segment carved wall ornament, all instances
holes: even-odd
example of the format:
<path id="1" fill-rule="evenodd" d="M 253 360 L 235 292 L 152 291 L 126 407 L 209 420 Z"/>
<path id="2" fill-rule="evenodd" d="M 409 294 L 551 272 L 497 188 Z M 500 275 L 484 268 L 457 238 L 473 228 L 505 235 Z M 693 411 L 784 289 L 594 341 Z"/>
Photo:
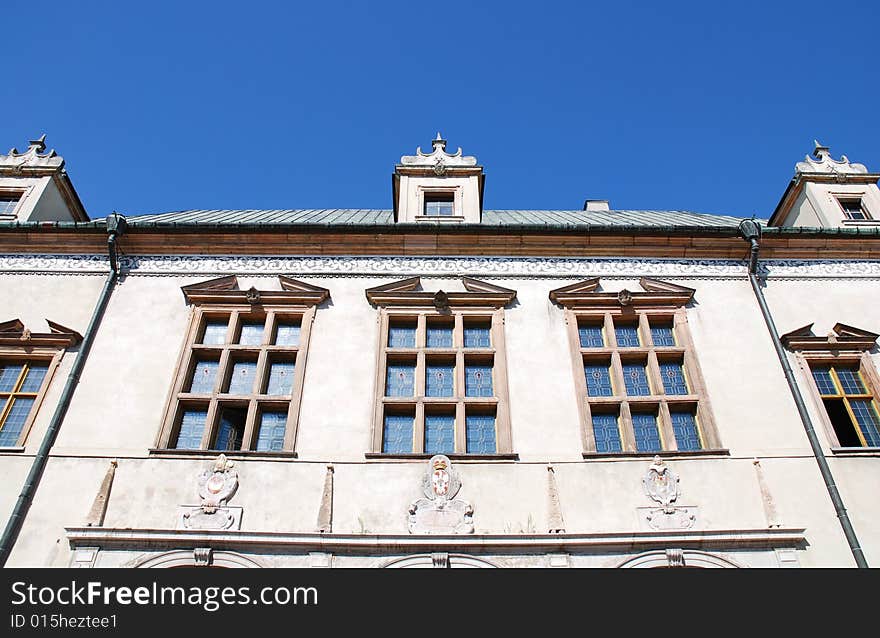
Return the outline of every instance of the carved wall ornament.
<path id="1" fill-rule="evenodd" d="M 629 290 L 625 289 L 619 291 L 618 296 L 619 303 L 623 306 L 627 306 L 631 304 L 633 299 L 632 294 Z"/>
<path id="2" fill-rule="evenodd" d="M 637 508 L 642 522 L 649 528 L 658 530 L 687 529 L 693 527 L 696 522 L 697 508 L 675 505 L 680 496 L 679 476 L 668 467 L 661 457 L 655 456 L 642 481 L 645 493 L 652 500 L 659 504 L 660 508 Z"/>
<path id="3" fill-rule="evenodd" d="M 197 479 L 197 490 L 202 502 L 199 506 L 180 506 L 179 526 L 188 529 L 227 529 L 240 528 L 242 508 L 227 506 L 227 502 L 236 493 L 239 482 L 238 472 L 234 469 L 234 463 L 228 460 L 225 454 L 221 454 L 215 461 L 210 469 L 203 471 Z"/>
<path id="4" fill-rule="evenodd" d="M 251 286 L 246 292 L 246 299 L 249 304 L 254 305 L 259 304 L 261 298 L 260 291 L 253 286 Z"/>
<path id="5" fill-rule="evenodd" d="M 469 534 L 474 532 L 473 517 L 473 507 L 466 501 L 455 499 L 461 487 L 460 477 L 453 467 L 449 458 L 444 455 L 435 455 L 429 461 L 421 486 L 426 498 L 418 499 L 409 507 L 409 533 L 430 534 Z"/>

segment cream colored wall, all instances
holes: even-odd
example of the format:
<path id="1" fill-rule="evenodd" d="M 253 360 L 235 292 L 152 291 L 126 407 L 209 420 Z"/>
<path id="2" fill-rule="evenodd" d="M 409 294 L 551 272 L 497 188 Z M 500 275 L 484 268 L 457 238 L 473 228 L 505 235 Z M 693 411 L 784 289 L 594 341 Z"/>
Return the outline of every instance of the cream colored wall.
<path id="1" fill-rule="evenodd" d="M 72 216 L 57 187 L 50 176 L 44 177 L 0 177 L 0 189 L 8 188 L 17 191 L 24 191 L 24 197 L 16 209 L 14 221 L 55 221 L 59 220 L 72 221 Z"/>
<path id="2" fill-rule="evenodd" d="M 852 221 L 845 219 L 843 212 L 835 197 L 841 195 L 857 195 L 862 197 L 863 205 L 873 220 L 880 220 L 880 190 L 876 184 L 832 184 L 807 182 L 792 206 L 791 210 L 782 223 L 784 227 L 842 227 L 853 225 Z"/>
<path id="3" fill-rule="evenodd" d="M 178 505 L 199 503 L 194 482 L 213 457 L 159 458 L 148 454 L 155 441 L 190 315 L 179 287 L 211 278 L 129 275 L 114 292 L 10 565 L 66 564 L 68 557 L 62 528 L 82 524 L 111 458 L 120 459 L 105 523 L 110 527 L 175 528 Z M 697 291 L 688 321 L 722 443 L 731 455 L 669 460 L 669 464 L 681 477 L 682 505 L 699 507 L 699 526 L 708 529 L 765 528 L 767 524 L 752 459 L 761 457 L 767 483 L 786 527 L 806 527 L 809 547 L 800 553 L 802 565 L 850 565 L 851 559 L 757 306 L 747 280 L 678 279 Z M 424 462 L 364 459 L 369 449 L 378 336 L 377 311 L 365 300 L 364 288 L 394 281 L 395 277 L 300 277 L 304 281 L 330 288 L 332 299 L 318 309 L 313 327 L 302 401 L 296 460 L 235 460 L 242 482 L 230 505 L 243 507 L 242 530 L 314 532 L 327 461 L 335 463 L 334 532 L 406 533 L 406 509 L 419 494 Z M 464 481 L 460 496 L 474 505 L 477 532 L 547 532 L 547 462 L 554 462 L 567 532 L 637 531 L 637 508 L 651 505 L 640 483 L 651 459 L 582 459 L 581 434 L 563 311 L 548 301 L 548 292 L 573 280 L 500 279 L 495 282 L 518 291 L 517 302 L 505 311 L 513 445 L 520 461 L 455 463 Z M 880 332 L 880 318 L 871 302 L 880 290 L 880 282 L 864 280 L 771 281 L 766 290 L 781 333 L 815 320 L 823 330 L 838 321 Z M 0 297 L 12 299 L 9 315 L 21 317 L 30 327 L 43 315 L 83 332 L 103 281 L 103 276 L 0 275 Z M 834 458 L 834 466 L 867 554 L 880 564 L 880 509 L 875 498 L 877 458 Z M 67 375 L 59 369 L 24 455 L 0 455 L 0 466 L 9 478 L 0 487 L 0 508 L 11 506 Z M 239 277 L 241 288 L 278 289 L 276 277 Z M 425 290 L 461 290 L 459 280 L 422 277 Z M 603 279 L 604 290 L 638 289 L 635 279 Z"/>

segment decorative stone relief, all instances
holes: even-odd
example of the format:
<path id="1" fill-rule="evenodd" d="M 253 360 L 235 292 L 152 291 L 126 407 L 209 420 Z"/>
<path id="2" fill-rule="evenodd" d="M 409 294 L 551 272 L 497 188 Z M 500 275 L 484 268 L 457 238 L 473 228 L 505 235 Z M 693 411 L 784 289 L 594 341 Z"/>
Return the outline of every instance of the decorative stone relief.
<path id="1" fill-rule="evenodd" d="M 217 530 L 240 529 L 242 507 L 227 507 L 227 502 L 237 490 L 239 479 L 237 471 L 233 469 L 234 463 L 228 460 L 225 454 L 221 454 L 214 463 L 212 468 L 201 473 L 197 481 L 197 490 L 202 502 L 199 506 L 180 506 L 179 511 L 178 528 L 189 529 Z"/>
<path id="2" fill-rule="evenodd" d="M 448 457 L 436 454 L 428 463 L 428 467 L 422 482 L 423 492 L 427 498 L 418 499 L 409 507 L 409 532 L 415 534 L 470 534 L 474 532 L 473 517 L 473 507 L 466 501 L 454 499 L 462 486 L 458 473 L 454 470 Z"/>
<path id="3" fill-rule="evenodd" d="M 696 521 L 697 507 L 678 506 L 676 502 L 680 495 L 679 477 L 665 463 L 661 457 L 655 456 L 642 481 L 646 495 L 662 507 L 637 508 L 642 526 L 649 529 L 658 530 L 688 529 L 694 527 Z"/>

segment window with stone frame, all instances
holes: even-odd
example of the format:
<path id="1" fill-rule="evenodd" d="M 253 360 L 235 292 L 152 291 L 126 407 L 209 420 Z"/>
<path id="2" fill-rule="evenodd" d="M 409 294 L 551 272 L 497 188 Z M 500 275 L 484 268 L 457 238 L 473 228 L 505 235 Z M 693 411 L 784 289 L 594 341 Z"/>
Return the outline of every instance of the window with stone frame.
<path id="1" fill-rule="evenodd" d="M 74 331 L 47 320 L 50 329 L 49 333 L 32 333 L 18 319 L 0 323 L 0 449 L 21 449 L 24 445 L 55 371 L 66 349 L 79 343 L 82 337 Z"/>
<path id="2" fill-rule="evenodd" d="M 630 454 L 722 452 L 714 423 L 709 402 L 687 325 L 686 305 L 693 297 L 693 289 L 645 277 L 639 281 L 644 291 L 599 292 L 599 278 L 595 278 L 551 291 L 550 300 L 564 307 L 583 434 L 584 456 Z"/>
<path id="3" fill-rule="evenodd" d="M 178 452 L 207 450 L 251 454 L 293 454 L 307 357 L 310 331 L 317 305 L 329 298 L 328 290 L 283 276 L 279 277 L 282 291 L 239 290 L 235 275 L 183 287 L 184 296 L 193 307 L 191 323 L 181 355 L 155 452 L 168 451 Z"/>
<path id="4" fill-rule="evenodd" d="M 797 360 L 807 382 L 817 410 L 821 417 L 829 441 L 833 450 L 842 451 L 864 448 L 880 448 L 880 412 L 877 401 L 880 381 L 869 351 L 876 345 L 877 334 L 837 322 L 828 336 L 817 336 L 812 334 L 812 324 L 783 335 L 782 340 L 786 347 L 796 353 Z"/>
<path id="5" fill-rule="evenodd" d="M 415 277 L 366 290 L 368 299 L 380 311 L 375 407 L 373 423 L 373 449 L 367 456 L 428 457 L 437 454 L 488 457 L 512 457 L 503 320 L 503 308 L 515 299 L 515 291 L 469 278 L 462 278 L 466 292 L 427 292 L 420 290 L 420 279 Z"/>

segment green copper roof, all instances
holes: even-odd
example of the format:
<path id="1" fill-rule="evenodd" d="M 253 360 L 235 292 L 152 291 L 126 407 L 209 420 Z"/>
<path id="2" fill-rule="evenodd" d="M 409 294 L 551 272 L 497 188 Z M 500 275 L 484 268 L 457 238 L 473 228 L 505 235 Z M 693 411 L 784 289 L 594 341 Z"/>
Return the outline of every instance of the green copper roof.
<path id="1" fill-rule="evenodd" d="M 633 210 L 596 211 L 506 210 L 484 210 L 480 225 L 509 227 L 526 226 L 575 226 L 668 227 L 672 226 L 691 227 L 737 227 L 742 218 L 683 211 L 655 211 Z M 382 226 L 395 224 L 392 210 L 346 209 L 301 209 L 297 210 L 190 210 L 128 217 L 128 221 L 136 226 L 142 224 L 210 224 L 214 225 L 299 224 L 362 226 Z"/>

